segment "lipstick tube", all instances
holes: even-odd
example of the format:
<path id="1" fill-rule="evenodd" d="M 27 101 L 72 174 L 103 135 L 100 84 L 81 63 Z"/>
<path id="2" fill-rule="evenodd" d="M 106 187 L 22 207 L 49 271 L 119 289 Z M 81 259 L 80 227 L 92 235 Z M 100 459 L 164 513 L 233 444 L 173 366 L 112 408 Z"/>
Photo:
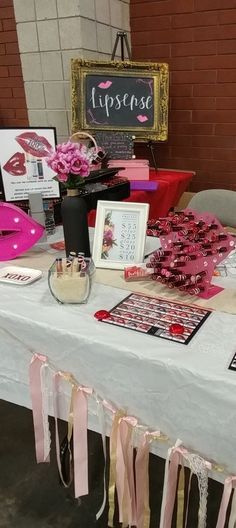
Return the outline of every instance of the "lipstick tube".
<path id="1" fill-rule="evenodd" d="M 195 287 L 196 288 L 189 287 L 187 286 L 185 291 L 191 295 L 197 295 L 201 292 L 205 290 L 205 288 L 201 286 Z"/>
<path id="2" fill-rule="evenodd" d="M 172 267 L 174 268 L 183 267 L 187 264 L 186 263 L 181 261 L 177 261 L 175 262 L 171 262 L 170 265 L 171 269 Z"/>
<path id="3" fill-rule="evenodd" d="M 63 272 L 62 259 L 63 258 L 57 258 L 56 261 L 56 269 L 57 277 L 61 277 Z"/>
<path id="4" fill-rule="evenodd" d="M 221 232 L 218 236 L 218 240 L 220 241 L 221 240 L 226 240 L 228 238 L 226 234 L 222 233 Z"/>
<path id="5" fill-rule="evenodd" d="M 224 246 L 217 249 L 218 254 L 219 253 L 223 253 L 227 252 L 227 248 Z"/>

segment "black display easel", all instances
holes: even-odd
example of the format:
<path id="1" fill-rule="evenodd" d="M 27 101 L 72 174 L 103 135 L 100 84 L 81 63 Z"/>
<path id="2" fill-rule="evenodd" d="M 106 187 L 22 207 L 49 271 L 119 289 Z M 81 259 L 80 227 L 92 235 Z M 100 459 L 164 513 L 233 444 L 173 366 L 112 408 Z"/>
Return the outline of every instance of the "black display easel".
<path id="1" fill-rule="evenodd" d="M 114 60 L 117 50 L 119 44 L 120 42 L 121 56 L 121 60 L 124 61 L 124 53 L 125 47 L 126 47 L 128 58 L 128 60 L 131 60 L 131 53 L 126 32 L 118 31 L 116 35 L 116 38 L 114 46 L 111 57 L 111 60 Z M 147 145 L 150 150 L 154 167 L 156 172 L 158 171 L 157 163 L 154 150 L 154 142 L 150 139 L 147 144 Z"/>
<path id="2" fill-rule="evenodd" d="M 156 172 L 158 171 L 157 163 L 154 150 L 154 142 L 151 140 L 149 140 L 147 144 L 147 145 L 150 150 L 153 162 L 154 167 Z"/>
<path id="3" fill-rule="evenodd" d="M 114 46 L 111 57 L 111 60 L 114 60 L 116 54 L 117 48 L 120 42 L 121 54 L 121 60 L 123 61 L 125 60 L 124 56 L 124 52 L 125 48 L 126 47 L 128 58 L 128 60 L 131 60 L 131 53 L 126 32 L 117 31 L 116 38 Z"/>

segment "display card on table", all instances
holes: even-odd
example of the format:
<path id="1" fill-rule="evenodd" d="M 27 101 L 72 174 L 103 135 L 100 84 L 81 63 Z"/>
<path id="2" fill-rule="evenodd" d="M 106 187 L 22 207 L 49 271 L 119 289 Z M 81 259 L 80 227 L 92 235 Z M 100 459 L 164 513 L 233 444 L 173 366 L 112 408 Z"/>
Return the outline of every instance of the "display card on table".
<path id="1" fill-rule="evenodd" d="M 132 293 L 124 299 L 111 310 L 106 315 L 102 321 L 106 323 L 115 325 L 134 330 L 150 335 L 177 342 L 187 345 L 211 313 L 210 311 L 202 308 L 170 301 L 163 298 L 152 297 L 137 293 Z"/>
<path id="2" fill-rule="evenodd" d="M 30 284 L 35 281 L 42 277 L 42 271 L 36 269 L 26 268 L 18 266 L 8 266 L 0 269 L 0 282 L 8 284 L 19 285 L 21 286 Z"/>
<path id="3" fill-rule="evenodd" d="M 126 132 L 98 131 L 96 133 L 96 140 L 99 146 L 104 150 L 106 154 L 109 159 L 131 159 L 134 155 L 134 143 L 133 139 L 134 137 Z"/>

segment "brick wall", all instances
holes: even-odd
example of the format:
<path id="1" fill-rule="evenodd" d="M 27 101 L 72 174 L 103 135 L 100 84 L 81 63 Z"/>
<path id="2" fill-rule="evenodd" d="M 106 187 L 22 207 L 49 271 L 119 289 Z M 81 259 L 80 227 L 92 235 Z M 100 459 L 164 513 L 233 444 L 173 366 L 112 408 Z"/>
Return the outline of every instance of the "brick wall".
<path id="1" fill-rule="evenodd" d="M 0 126 L 10 127 L 11 126 L 28 126 L 28 118 L 22 74 L 15 20 L 13 5 L 13 0 L 0 0 Z"/>
<path id="2" fill-rule="evenodd" d="M 158 166 L 195 170 L 196 174 L 191 187 L 192 191 L 215 187 L 236 190 L 236 0 L 130 0 L 131 29 L 133 60 L 168 61 L 170 68 L 170 91 L 169 136 L 168 143 L 157 146 Z M 137 152 L 143 155 L 148 153 L 139 147 Z"/>

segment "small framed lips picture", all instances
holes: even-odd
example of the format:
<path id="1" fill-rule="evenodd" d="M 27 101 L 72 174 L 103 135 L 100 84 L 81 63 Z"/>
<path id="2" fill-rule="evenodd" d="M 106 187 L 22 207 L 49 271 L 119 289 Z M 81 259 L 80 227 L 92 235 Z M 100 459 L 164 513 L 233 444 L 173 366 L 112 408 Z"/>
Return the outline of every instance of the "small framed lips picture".
<path id="1" fill-rule="evenodd" d="M 93 259 L 96 266 L 100 268 L 123 269 L 127 265 L 133 263 L 139 263 L 143 261 L 146 232 L 146 228 L 149 210 L 149 204 L 141 203 L 115 202 L 107 201 L 98 201 L 93 248 Z"/>
<path id="2" fill-rule="evenodd" d="M 46 163 L 47 158 L 56 147 L 56 131 L 54 127 L 48 128 L 33 128 L 0 128 L 0 142 L 1 146 L 0 153 L 0 167 L 3 193 L 5 201 L 12 202 L 16 202 L 28 199 L 29 193 L 41 191 L 43 198 L 56 198 L 60 197 L 60 188 L 58 182 L 54 180 L 55 174 Z"/>

